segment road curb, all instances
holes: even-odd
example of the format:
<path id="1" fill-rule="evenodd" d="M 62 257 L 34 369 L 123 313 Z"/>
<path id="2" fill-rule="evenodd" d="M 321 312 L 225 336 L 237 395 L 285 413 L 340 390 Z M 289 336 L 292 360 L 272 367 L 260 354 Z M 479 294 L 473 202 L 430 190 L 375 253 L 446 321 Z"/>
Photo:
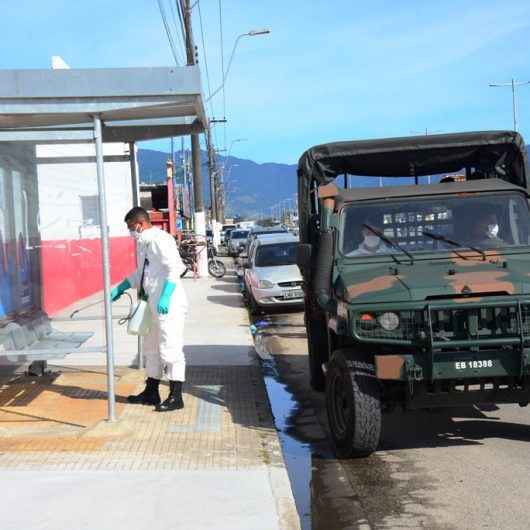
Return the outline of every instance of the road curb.
<path id="1" fill-rule="evenodd" d="M 260 382 L 263 386 L 263 391 L 267 400 L 266 405 L 270 420 L 274 428 L 270 435 L 266 436 L 264 442 L 266 445 L 266 452 L 270 459 L 267 465 L 271 493 L 275 503 L 279 526 L 280 530 L 301 530 L 300 518 L 297 510 L 295 501 L 283 454 L 280 440 L 275 425 L 274 417 L 266 388 L 262 366 L 261 362 L 257 359 L 260 357 L 254 346 L 255 362 L 259 369 L 260 378 Z"/>

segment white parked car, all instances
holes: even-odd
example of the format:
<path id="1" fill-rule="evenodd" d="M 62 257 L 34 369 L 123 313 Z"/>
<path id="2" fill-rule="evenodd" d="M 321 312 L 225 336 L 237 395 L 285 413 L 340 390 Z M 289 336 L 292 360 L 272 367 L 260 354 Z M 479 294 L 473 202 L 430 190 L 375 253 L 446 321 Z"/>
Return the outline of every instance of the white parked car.
<path id="1" fill-rule="evenodd" d="M 259 237 L 252 243 L 249 253 L 244 275 L 244 285 L 245 293 L 251 312 L 254 313 L 284 306 L 296 306 L 303 307 L 304 301 L 304 294 L 302 288 L 303 280 L 296 262 L 296 251 L 299 240 L 291 234 L 286 233 Z"/>

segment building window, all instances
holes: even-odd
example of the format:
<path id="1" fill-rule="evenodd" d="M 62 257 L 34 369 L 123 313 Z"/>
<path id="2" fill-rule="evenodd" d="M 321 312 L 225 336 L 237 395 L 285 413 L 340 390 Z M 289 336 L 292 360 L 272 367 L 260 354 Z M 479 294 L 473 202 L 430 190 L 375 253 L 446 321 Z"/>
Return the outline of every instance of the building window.
<path id="1" fill-rule="evenodd" d="M 98 199 L 98 195 L 93 195 L 89 196 L 80 196 L 81 202 L 82 215 L 82 219 L 83 225 L 88 225 L 99 226 L 100 224 L 99 208 Z"/>

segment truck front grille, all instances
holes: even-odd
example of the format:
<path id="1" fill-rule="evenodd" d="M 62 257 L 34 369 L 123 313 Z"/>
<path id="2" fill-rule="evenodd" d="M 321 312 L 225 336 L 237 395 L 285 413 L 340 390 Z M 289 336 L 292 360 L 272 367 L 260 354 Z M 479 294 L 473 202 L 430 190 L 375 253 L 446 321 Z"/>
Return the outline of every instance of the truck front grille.
<path id="1" fill-rule="evenodd" d="M 520 336 L 519 315 L 518 305 L 500 307 L 455 308 L 447 309 L 431 309 L 431 322 L 434 341 L 451 341 L 516 338 Z M 530 331 L 530 313 L 527 308 L 525 313 L 527 313 L 526 322 L 527 331 Z"/>
<path id="2" fill-rule="evenodd" d="M 390 331 L 384 330 L 376 321 L 381 312 L 373 312 L 375 320 L 367 322 L 360 319 L 363 313 L 356 313 L 353 324 L 357 337 L 362 340 L 388 342 L 415 343 L 431 344 L 436 348 L 450 347 L 457 344 L 461 347 L 471 346 L 475 343 L 479 344 L 519 344 L 522 338 L 530 340 L 530 302 L 520 304 L 509 302 L 505 304 L 482 306 L 475 304 L 441 307 L 427 306 L 424 310 L 396 311 L 400 318 L 400 325 L 396 330 Z"/>

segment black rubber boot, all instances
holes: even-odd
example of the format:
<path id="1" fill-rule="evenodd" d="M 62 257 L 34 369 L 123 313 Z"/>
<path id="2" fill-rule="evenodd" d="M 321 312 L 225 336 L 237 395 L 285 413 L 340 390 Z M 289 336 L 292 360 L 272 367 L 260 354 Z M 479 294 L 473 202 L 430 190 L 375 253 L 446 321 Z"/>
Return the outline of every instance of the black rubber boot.
<path id="1" fill-rule="evenodd" d="M 159 392 L 159 388 L 160 380 L 148 377 L 146 381 L 146 385 L 144 390 L 140 394 L 136 395 L 130 395 L 126 398 L 129 403 L 146 405 L 159 405 L 161 401 Z"/>
<path id="2" fill-rule="evenodd" d="M 170 387 L 170 392 L 168 398 L 163 402 L 156 407 L 156 411 L 171 411 L 180 409 L 184 408 L 184 405 L 182 397 L 182 381 L 169 381 Z"/>

